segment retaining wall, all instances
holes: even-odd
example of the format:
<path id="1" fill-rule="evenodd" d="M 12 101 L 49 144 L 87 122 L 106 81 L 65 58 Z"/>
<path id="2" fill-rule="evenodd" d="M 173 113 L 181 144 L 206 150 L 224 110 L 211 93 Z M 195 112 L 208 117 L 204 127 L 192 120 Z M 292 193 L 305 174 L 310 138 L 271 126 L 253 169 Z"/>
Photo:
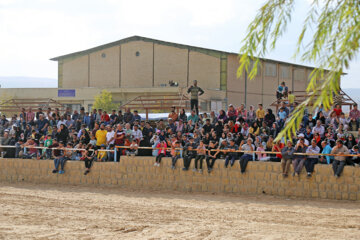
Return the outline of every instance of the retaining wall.
<path id="1" fill-rule="evenodd" d="M 241 175 L 238 162 L 231 168 L 224 169 L 223 160 L 217 160 L 213 171 L 209 174 L 205 171 L 201 174 L 190 170 L 185 172 L 181 170 L 182 166 L 182 158 L 178 161 L 176 170 L 171 170 L 171 158 L 163 158 L 161 167 L 154 167 L 154 157 L 122 157 L 120 163 L 109 162 L 95 163 L 90 173 L 84 177 L 84 163 L 77 161 L 67 161 L 65 168 L 65 175 L 51 174 L 53 167 L 53 160 L 0 159 L 0 182 L 19 182 L 65 184 L 86 185 L 101 185 L 115 186 L 138 189 L 167 190 L 172 190 L 188 192 L 204 192 L 250 194 L 268 194 L 282 196 L 347 200 L 360 200 L 360 167 L 345 167 L 343 174 L 338 180 L 333 175 L 331 165 L 316 165 L 314 175 L 310 178 L 306 178 L 305 169 L 299 177 L 282 178 L 280 163 L 264 162 L 249 162 L 246 173 Z"/>

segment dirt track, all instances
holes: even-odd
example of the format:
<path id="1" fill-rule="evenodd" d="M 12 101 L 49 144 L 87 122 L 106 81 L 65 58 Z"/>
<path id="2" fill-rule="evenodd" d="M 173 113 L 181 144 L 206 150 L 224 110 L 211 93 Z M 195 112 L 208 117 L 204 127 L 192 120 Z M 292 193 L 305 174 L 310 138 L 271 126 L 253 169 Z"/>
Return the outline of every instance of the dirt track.
<path id="1" fill-rule="evenodd" d="M 352 239 L 359 239 L 360 231 L 360 203 L 349 202 L 283 199 L 266 196 L 253 197 L 245 196 L 223 196 L 207 194 L 193 194 L 153 192 L 139 192 L 110 188 L 91 188 L 70 186 L 34 185 L 26 184 L 18 185 L 0 184 L 0 239 L 132 239 Z"/>

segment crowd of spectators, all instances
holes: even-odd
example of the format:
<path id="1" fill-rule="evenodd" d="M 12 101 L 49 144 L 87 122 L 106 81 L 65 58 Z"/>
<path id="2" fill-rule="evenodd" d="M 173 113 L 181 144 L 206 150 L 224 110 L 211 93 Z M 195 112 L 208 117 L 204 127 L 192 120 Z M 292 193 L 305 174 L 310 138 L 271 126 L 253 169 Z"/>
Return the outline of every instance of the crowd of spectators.
<path id="1" fill-rule="evenodd" d="M 183 108 L 178 114 L 174 106 L 168 116 L 168 119 L 151 122 L 143 120 L 136 110 L 132 112 L 128 108 L 125 112 L 113 110 L 110 114 L 98 108 L 86 113 L 83 107 L 79 112 L 68 109 L 64 112 L 49 108 L 44 111 L 40 107 L 35 113 L 31 109 L 24 109 L 17 115 L 12 116 L 10 120 L 4 115 L 0 119 L 1 146 L 7 146 L 11 145 L 15 148 L 4 148 L 0 149 L 2 157 L 48 159 L 54 159 L 55 166 L 54 173 L 64 173 L 64 165 L 67 160 L 85 160 L 86 169 L 85 174 L 89 172 L 94 161 L 115 161 L 119 162 L 122 155 L 147 156 L 155 156 L 154 166 L 160 166 L 162 157 L 172 157 L 172 168 L 175 169 L 177 160 L 183 158 L 183 171 L 189 170 L 190 164 L 194 158 L 195 164 L 193 171 L 202 173 L 205 167 L 204 160 L 208 172 L 212 172 L 214 164 L 217 159 L 224 159 L 224 167 L 231 167 L 239 160 L 242 174 L 245 172 L 248 161 L 270 161 L 281 162 L 284 177 L 288 176 L 291 164 L 294 169 L 294 175 L 298 175 L 305 165 L 307 174 L 310 178 L 316 164 L 333 164 L 334 176 L 339 177 L 345 165 L 354 165 L 359 164 L 359 135 L 352 134 L 359 131 L 360 112 L 355 104 L 347 117 L 343 113 L 340 105 L 336 105 L 331 111 L 325 111 L 319 107 L 315 113 L 305 113 L 297 134 L 291 141 L 284 142 L 274 140 L 285 124 L 293 108 L 293 104 L 282 100 L 279 110 L 274 113 L 272 109 L 264 109 L 262 105 L 245 107 L 242 103 L 238 108 L 230 104 L 227 111 L 221 110 L 217 113 L 213 112 L 197 114 L 194 110 L 188 115 Z M 354 157 L 337 156 L 333 157 L 315 155 L 319 153 L 347 154 L 352 153 Z M 280 152 L 277 154 L 237 152 L 240 151 L 265 151 Z M 297 155 L 293 153 L 306 153 L 310 155 Z M 37 149 L 38 145 L 47 149 Z M 116 148 L 123 145 L 127 148 Z"/>

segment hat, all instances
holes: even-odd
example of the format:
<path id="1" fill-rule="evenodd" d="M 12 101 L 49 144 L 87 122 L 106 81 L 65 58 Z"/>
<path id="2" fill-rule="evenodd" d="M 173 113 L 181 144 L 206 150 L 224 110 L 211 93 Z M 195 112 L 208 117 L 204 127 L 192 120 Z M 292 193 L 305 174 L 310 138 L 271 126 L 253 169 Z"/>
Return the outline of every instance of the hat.
<path id="1" fill-rule="evenodd" d="M 101 144 L 100 147 L 106 147 L 106 145 L 105 144 Z"/>
<path id="2" fill-rule="evenodd" d="M 303 137 L 301 138 L 305 137 L 303 133 L 302 133 L 297 136 L 300 138 Z"/>

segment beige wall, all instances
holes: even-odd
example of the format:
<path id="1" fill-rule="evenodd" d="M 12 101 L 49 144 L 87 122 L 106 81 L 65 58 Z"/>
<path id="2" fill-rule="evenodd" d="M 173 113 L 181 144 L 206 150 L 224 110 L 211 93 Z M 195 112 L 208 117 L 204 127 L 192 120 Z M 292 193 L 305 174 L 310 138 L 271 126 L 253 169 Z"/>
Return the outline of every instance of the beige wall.
<path id="1" fill-rule="evenodd" d="M 65 167 L 65 174 L 51 174 L 53 167 L 53 161 L 48 160 L 14 159 L 0 159 L 0 183 L 18 183 L 53 184 L 65 185 L 69 184 L 76 185 L 125 187 L 133 189 L 138 189 L 189 192 L 202 192 L 236 194 L 257 194 L 261 197 L 264 193 L 276 196 L 285 196 L 295 198 L 315 198 L 360 201 L 359 189 L 360 175 L 357 168 L 346 166 L 340 179 L 333 178 L 331 166 L 316 163 L 314 175 L 308 179 L 304 170 L 298 178 L 282 178 L 281 173 L 280 163 L 250 161 L 246 170 L 246 174 L 240 174 L 240 167 L 237 163 L 231 168 L 224 168 L 222 161 L 217 161 L 211 174 L 200 174 L 190 171 L 186 172 L 181 170 L 182 161 L 177 161 L 176 170 L 170 170 L 171 164 L 171 158 L 163 158 L 160 168 L 152 167 L 154 157 L 129 157 L 123 156 L 120 163 L 110 162 L 101 162 L 94 164 L 89 175 L 83 176 L 84 164 L 80 161 L 67 161 Z M 193 160 L 190 167 L 194 166 Z"/>
<path id="2" fill-rule="evenodd" d="M 220 89 L 220 58 L 213 57 L 208 55 L 204 54 L 198 52 L 190 51 L 189 68 L 189 85 L 193 85 L 193 80 L 198 80 L 199 86 L 203 88 L 214 89 Z"/>
<path id="3" fill-rule="evenodd" d="M 169 80 L 173 80 L 174 82 L 178 82 L 180 87 L 187 87 L 187 77 L 188 55 L 188 49 L 183 49 L 156 44 L 154 46 L 154 86 L 157 87 L 161 84 L 168 84 Z"/>
<path id="4" fill-rule="evenodd" d="M 119 59 L 120 49 L 119 45 L 114 47 L 95 52 L 90 54 L 90 87 L 119 87 Z"/>
<path id="5" fill-rule="evenodd" d="M 146 42 L 140 41 L 135 41 L 133 42 L 129 42 L 121 45 L 121 87 L 153 87 L 153 43 Z M 137 50 L 141 54 L 137 57 L 136 55 Z"/>
<path id="6" fill-rule="evenodd" d="M 63 63 L 63 79 L 62 88 L 70 88 L 83 87 L 87 87 L 88 85 L 88 55 L 86 55 L 74 59 L 68 60 L 64 60 Z"/>
<path id="7" fill-rule="evenodd" d="M 238 106 L 242 103 L 244 103 L 244 91 L 245 85 L 244 74 L 239 78 L 237 78 L 237 71 L 239 64 L 239 60 L 237 55 L 228 55 L 227 72 L 227 96 L 229 105 L 231 103 L 237 106 Z"/>

